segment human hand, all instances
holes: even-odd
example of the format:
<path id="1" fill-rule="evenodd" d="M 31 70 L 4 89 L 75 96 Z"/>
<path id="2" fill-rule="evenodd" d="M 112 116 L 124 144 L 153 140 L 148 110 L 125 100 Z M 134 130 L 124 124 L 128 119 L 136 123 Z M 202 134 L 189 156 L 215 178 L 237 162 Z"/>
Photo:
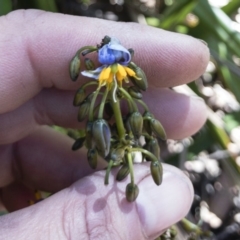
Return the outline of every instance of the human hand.
<path id="1" fill-rule="evenodd" d="M 165 229 L 182 218 L 189 210 L 193 196 L 193 189 L 187 177 L 176 168 L 164 164 L 163 182 L 161 186 L 156 186 L 151 179 L 148 163 L 135 165 L 135 179 L 141 192 L 135 202 L 129 204 L 125 198 L 126 181 L 118 182 L 114 180 L 115 170 L 111 172 L 108 186 L 103 185 L 104 171 L 93 172 L 88 166 L 84 151 L 71 152 L 73 141 L 45 125 L 59 125 L 65 127 L 78 128 L 82 125 L 77 122 L 77 109 L 71 106 L 76 89 L 82 84 L 82 77 L 75 84 L 69 78 L 68 65 L 76 50 L 85 45 L 95 45 L 106 35 L 117 37 L 124 45 L 135 50 L 134 61 L 146 72 L 149 82 L 149 89 L 144 95 L 144 99 L 155 116 L 163 125 L 169 139 L 180 139 L 195 133 L 202 125 L 206 118 L 205 104 L 199 99 L 179 94 L 165 88 L 186 83 L 199 77 L 204 71 L 209 59 L 209 53 L 207 47 L 197 39 L 186 36 L 132 23 L 116 23 L 103 20 L 49 13 L 33 10 L 13 12 L 6 16 L 0 18 L 0 91 L 0 176 L 1 200 L 11 213 L 0 218 L 0 239 L 144 239 L 153 239 Z M 28 207 L 27 201 L 33 198 L 33 188 L 56 193 L 50 197 L 35 205 Z M 99 169 L 103 169 L 104 163 L 99 162 Z"/>

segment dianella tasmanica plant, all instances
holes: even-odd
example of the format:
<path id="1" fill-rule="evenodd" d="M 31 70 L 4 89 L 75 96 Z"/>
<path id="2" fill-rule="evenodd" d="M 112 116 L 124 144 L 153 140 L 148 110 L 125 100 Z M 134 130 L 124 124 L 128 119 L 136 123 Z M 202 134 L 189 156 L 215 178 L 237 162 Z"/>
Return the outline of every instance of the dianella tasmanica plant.
<path id="1" fill-rule="evenodd" d="M 146 104 L 142 99 L 142 92 L 147 90 L 148 84 L 146 76 L 142 69 L 135 64 L 132 60 L 134 52 L 132 49 L 127 49 L 120 43 L 118 39 L 105 36 L 100 44 L 96 46 L 86 46 L 79 49 L 70 64 L 70 75 L 72 80 L 76 81 L 80 72 L 81 60 L 80 58 L 84 58 L 84 63 L 86 70 L 81 72 L 81 75 L 94 79 L 83 84 L 77 91 L 74 98 L 73 105 L 79 107 L 78 118 L 80 122 L 86 119 L 86 125 L 83 136 L 77 139 L 72 148 L 74 151 L 80 148 L 84 145 L 88 150 L 87 157 L 89 165 L 94 169 L 97 167 L 97 159 L 99 156 L 105 159 L 108 163 L 104 183 L 108 184 L 110 170 L 114 167 L 120 167 L 116 177 L 116 181 L 121 181 L 130 174 L 130 182 L 126 187 L 126 199 L 131 202 L 137 198 L 139 190 L 134 180 L 133 165 L 136 153 L 141 153 L 142 157 L 142 161 L 151 161 L 150 169 L 153 180 L 159 186 L 162 181 L 162 166 L 160 162 L 160 149 L 158 143 L 159 139 L 166 140 L 166 134 L 160 122 L 156 120 Z M 95 69 L 94 62 L 85 56 L 91 53 L 97 53 L 98 59 L 101 66 Z M 122 114 L 122 108 L 123 102 L 127 102 L 127 109 L 126 114 Z M 87 94 L 87 88 L 91 86 L 96 86 L 94 91 Z M 139 107 L 144 110 L 141 113 Z"/>

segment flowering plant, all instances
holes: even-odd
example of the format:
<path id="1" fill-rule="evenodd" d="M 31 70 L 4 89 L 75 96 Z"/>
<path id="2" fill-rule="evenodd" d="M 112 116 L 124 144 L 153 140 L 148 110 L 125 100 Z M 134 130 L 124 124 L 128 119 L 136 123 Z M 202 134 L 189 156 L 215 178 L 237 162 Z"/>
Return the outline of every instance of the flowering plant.
<path id="1" fill-rule="evenodd" d="M 73 105 L 79 107 L 78 116 L 78 120 L 82 121 L 87 118 L 86 127 L 84 131 L 84 135 L 76 140 L 72 148 L 74 150 L 81 148 L 84 144 L 88 151 L 87 156 L 89 164 L 94 170 L 97 166 L 97 159 L 99 155 L 108 162 L 104 183 L 108 185 L 108 179 L 110 171 L 112 167 L 120 167 L 116 177 L 116 181 L 121 181 L 130 174 L 130 182 L 126 187 L 126 197 L 129 202 L 133 201 L 137 198 L 139 191 L 138 187 L 134 181 L 133 165 L 136 152 L 142 152 L 142 161 L 151 161 L 150 167 L 152 178 L 157 185 L 160 185 L 162 181 L 162 166 L 160 162 L 160 150 L 158 142 L 159 139 L 166 140 L 166 135 L 164 129 L 159 121 L 155 119 L 142 99 L 142 91 L 146 91 L 148 84 L 146 76 L 142 69 L 135 64 L 132 60 L 134 53 L 133 49 L 127 49 L 120 43 L 118 39 L 105 36 L 100 45 L 94 46 L 86 46 L 78 50 L 70 64 L 70 75 L 72 80 L 76 81 L 79 75 L 81 63 L 80 57 L 96 51 L 98 55 L 98 61 L 102 64 L 99 68 L 95 68 L 93 61 L 88 58 L 84 59 L 86 70 L 81 72 L 82 75 L 94 79 L 82 85 L 75 94 Z M 123 115 L 121 109 L 122 101 L 126 101 L 128 105 L 128 113 Z M 96 85 L 96 90 L 86 96 L 86 88 L 92 85 Z M 143 114 L 139 110 L 139 105 L 144 109 Z M 97 99 L 98 97 L 102 97 L 98 103 Z M 133 85 L 130 85 L 130 80 Z"/>

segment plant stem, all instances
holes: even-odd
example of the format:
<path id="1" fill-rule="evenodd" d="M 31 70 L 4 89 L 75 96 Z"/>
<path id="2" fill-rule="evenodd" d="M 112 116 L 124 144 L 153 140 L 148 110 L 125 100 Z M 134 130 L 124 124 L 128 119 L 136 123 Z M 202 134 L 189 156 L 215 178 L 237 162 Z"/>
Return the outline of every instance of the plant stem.
<path id="1" fill-rule="evenodd" d="M 107 89 L 109 88 L 106 88 L 101 102 L 99 110 L 98 117 L 99 119 L 103 118 L 103 114 L 104 106 L 106 102 L 106 99 L 108 95 L 109 90 Z"/>
<path id="2" fill-rule="evenodd" d="M 115 119 L 118 132 L 119 138 L 120 140 L 124 139 L 125 135 L 125 130 L 124 126 L 121 112 L 120 107 L 119 100 L 114 101 L 113 97 L 114 93 L 114 89 L 112 86 L 110 96 L 111 96 L 111 100 L 110 100 L 114 114 Z M 115 83 L 116 85 L 116 82 Z"/>
<path id="3" fill-rule="evenodd" d="M 136 104 L 133 100 L 129 93 L 123 88 L 121 86 L 119 89 L 123 95 L 127 98 L 127 101 L 128 99 L 130 103 L 131 103 L 133 111 L 137 112 L 138 110 L 138 108 Z"/>
<path id="4" fill-rule="evenodd" d="M 133 167 L 132 156 L 131 152 L 128 152 L 127 156 L 129 169 L 130 173 L 131 182 L 134 186 L 134 180 Z"/>
<path id="5" fill-rule="evenodd" d="M 109 183 L 109 176 L 111 169 L 113 165 L 113 161 L 111 159 L 108 164 L 108 165 L 105 176 L 104 183 L 106 185 L 110 184 Z"/>
<path id="6" fill-rule="evenodd" d="M 148 151 L 144 149 L 140 148 L 129 148 L 131 149 L 127 149 L 131 152 L 135 152 L 139 151 L 150 157 L 150 159 L 154 160 L 152 161 L 157 161 L 158 162 L 159 161 L 156 157 L 155 155 Z"/>
<path id="7" fill-rule="evenodd" d="M 93 121 L 94 115 L 94 107 L 96 100 L 97 97 L 99 93 L 101 87 L 98 87 L 96 91 L 94 93 L 91 103 L 89 113 L 89 121 Z"/>

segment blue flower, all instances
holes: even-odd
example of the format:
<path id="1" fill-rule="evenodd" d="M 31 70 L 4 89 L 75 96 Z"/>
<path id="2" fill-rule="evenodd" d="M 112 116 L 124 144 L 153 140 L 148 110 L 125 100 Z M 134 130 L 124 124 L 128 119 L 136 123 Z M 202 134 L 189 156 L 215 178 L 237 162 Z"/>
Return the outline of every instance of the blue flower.
<path id="1" fill-rule="evenodd" d="M 115 38 L 111 38 L 111 41 L 107 44 L 102 47 L 98 52 L 98 59 L 100 63 L 106 65 L 110 65 L 116 63 L 117 63 L 127 66 L 131 59 L 131 55 L 129 51 L 120 44 L 119 40 Z"/>

